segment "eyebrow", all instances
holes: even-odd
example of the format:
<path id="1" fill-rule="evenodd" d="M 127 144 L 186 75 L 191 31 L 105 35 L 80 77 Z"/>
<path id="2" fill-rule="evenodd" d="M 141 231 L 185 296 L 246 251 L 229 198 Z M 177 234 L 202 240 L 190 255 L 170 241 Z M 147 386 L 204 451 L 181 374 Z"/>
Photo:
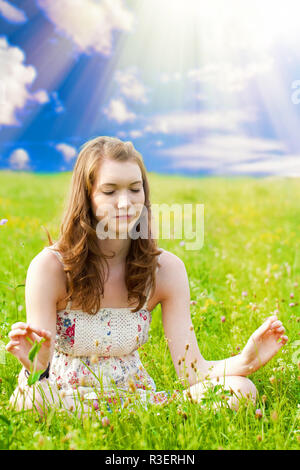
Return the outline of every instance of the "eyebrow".
<path id="1" fill-rule="evenodd" d="M 112 186 L 114 187 L 119 186 L 113 183 L 104 183 L 100 185 L 99 186 L 99 187 L 106 186 Z M 129 184 L 131 185 L 139 183 L 142 183 L 142 180 L 139 180 L 135 181 Z"/>

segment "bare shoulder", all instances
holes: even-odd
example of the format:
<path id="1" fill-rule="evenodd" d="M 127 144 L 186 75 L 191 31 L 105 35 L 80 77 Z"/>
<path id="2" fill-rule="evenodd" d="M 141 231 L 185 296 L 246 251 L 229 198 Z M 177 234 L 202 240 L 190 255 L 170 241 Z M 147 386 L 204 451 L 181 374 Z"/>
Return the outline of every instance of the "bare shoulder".
<path id="1" fill-rule="evenodd" d="M 60 272 L 63 268 L 61 263 L 55 254 L 50 251 L 52 250 L 44 249 L 38 253 L 31 261 L 29 265 L 30 269 L 43 269 L 47 267 L 48 267 L 49 270 L 54 271 Z"/>
<path id="2" fill-rule="evenodd" d="M 160 257 L 159 262 L 161 266 L 158 270 L 163 273 L 165 271 L 169 268 L 173 267 L 174 268 L 179 268 L 180 270 L 180 267 L 185 266 L 183 260 L 179 257 L 173 253 L 164 249 L 163 249 L 162 253 Z"/>
<path id="3" fill-rule="evenodd" d="M 184 263 L 182 259 L 173 253 L 166 250 L 164 250 L 160 257 L 159 262 L 161 266 L 158 270 L 157 275 L 157 281 L 159 301 L 161 304 L 161 302 L 174 296 L 175 292 L 177 295 L 183 291 L 189 296 L 188 287 L 188 278 L 186 268 Z"/>
<path id="4" fill-rule="evenodd" d="M 65 277 L 65 273 L 62 264 L 55 254 L 50 252 L 52 250 L 44 249 L 36 255 L 31 261 L 27 270 L 26 285 L 30 283 L 33 287 L 44 288 L 46 289 L 47 293 L 51 294 L 55 297 L 59 298 L 64 295 Z"/>

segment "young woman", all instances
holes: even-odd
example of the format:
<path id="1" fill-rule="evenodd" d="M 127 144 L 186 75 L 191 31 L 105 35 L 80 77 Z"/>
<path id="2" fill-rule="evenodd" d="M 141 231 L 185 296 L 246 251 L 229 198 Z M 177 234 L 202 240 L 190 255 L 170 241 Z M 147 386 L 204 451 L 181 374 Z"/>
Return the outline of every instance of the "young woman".
<path id="1" fill-rule="evenodd" d="M 269 317 L 252 335 L 240 354 L 223 360 L 208 361 L 203 358 L 199 350 L 190 315 L 190 296 L 188 278 L 183 261 L 173 253 L 158 248 L 150 226 L 152 221 L 148 179 L 142 157 L 134 148 L 131 142 L 123 142 L 116 138 L 99 137 L 89 141 L 81 148 L 73 172 L 69 196 L 57 243 L 43 249 L 31 262 L 28 269 L 25 288 L 27 323 L 19 322 L 12 325 L 6 349 L 17 357 L 23 366 L 19 376 L 18 385 L 10 401 L 18 409 L 35 407 L 43 415 L 43 399 L 64 405 L 69 409 L 76 406 L 76 395 L 86 410 L 100 396 L 111 401 L 118 393 L 133 392 L 145 402 L 163 402 L 169 398 L 167 392 L 157 392 L 152 378 L 148 375 L 139 358 L 137 349 L 147 341 L 152 309 L 161 304 L 163 325 L 176 373 L 189 384 L 182 396 L 200 402 L 208 385 L 221 384 L 232 393 L 228 402 L 230 407 L 237 409 L 241 396 L 256 400 L 256 387 L 247 377 L 268 362 L 288 340 L 283 325 L 275 315 Z M 37 370 L 47 370 L 50 376 L 43 375 L 36 390 L 26 382 L 31 364 L 27 356 L 31 346 L 26 337 L 32 340 L 44 340 L 37 357 Z"/>

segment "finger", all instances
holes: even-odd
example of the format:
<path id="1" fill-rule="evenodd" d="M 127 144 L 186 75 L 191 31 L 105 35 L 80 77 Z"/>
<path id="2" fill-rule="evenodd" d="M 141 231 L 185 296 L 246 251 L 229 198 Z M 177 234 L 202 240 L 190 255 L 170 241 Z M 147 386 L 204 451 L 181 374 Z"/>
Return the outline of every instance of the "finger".
<path id="1" fill-rule="evenodd" d="M 270 316 L 254 333 L 254 339 L 257 338 L 265 333 L 269 328 L 272 322 L 272 320 Z"/>
<path id="2" fill-rule="evenodd" d="M 11 330 L 8 334 L 9 338 L 15 338 L 17 336 L 26 336 L 27 334 L 27 330 L 25 329 L 13 329 L 15 330 Z"/>
<path id="3" fill-rule="evenodd" d="M 36 339 L 37 339 L 36 335 L 32 333 L 29 329 L 13 329 L 15 330 L 11 330 L 8 335 L 10 339 L 14 340 L 18 340 L 20 341 L 25 339 L 33 344 Z"/>
<path id="4" fill-rule="evenodd" d="M 265 320 L 265 322 L 271 320 L 271 321 L 275 321 L 279 319 L 278 318 L 277 315 L 272 315 L 270 316 L 265 318 L 264 322 Z"/>
<path id="5" fill-rule="evenodd" d="M 282 322 L 279 320 L 272 322 L 270 329 L 271 327 L 271 329 L 276 328 L 279 326 L 282 326 Z"/>
<path id="6" fill-rule="evenodd" d="M 273 329 L 272 325 L 270 326 L 269 333 L 272 334 L 276 333 L 281 332 L 281 333 L 285 331 L 285 327 L 281 324 L 282 325 L 275 326 Z"/>
<path id="7" fill-rule="evenodd" d="M 273 329 L 269 329 L 266 334 L 266 335 L 271 336 L 269 337 L 275 336 L 276 340 L 277 340 L 281 337 L 282 337 L 285 332 L 285 328 L 283 326 Z"/>
<path id="8" fill-rule="evenodd" d="M 32 332 L 38 335 L 39 336 L 43 337 L 47 339 L 50 339 L 52 336 L 51 332 L 48 330 L 39 328 L 29 325 L 28 330 L 30 332 Z"/>
<path id="9" fill-rule="evenodd" d="M 281 339 L 283 342 L 287 342 L 288 341 L 288 337 L 285 335 L 284 334 L 281 338 Z"/>
<path id="10" fill-rule="evenodd" d="M 21 344 L 17 341 L 10 341 L 6 346 L 6 348 L 5 346 L 6 351 L 10 352 L 16 347 L 20 345 Z"/>
<path id="11" fill-rule="evenodd" d="M 288 340 L 288 337 L 286 335 L 282 335 L 277 339 L 277 343 L 281 345 L 281 346 L 286 344 Z"/>
<path id="12" fill-rule="evenodd" d="M 12 330 L 13 329 L 20 328 L 26 328 L 28 327 L 28 323 L 22 322 L 18 322 L 11 325 Z"/>

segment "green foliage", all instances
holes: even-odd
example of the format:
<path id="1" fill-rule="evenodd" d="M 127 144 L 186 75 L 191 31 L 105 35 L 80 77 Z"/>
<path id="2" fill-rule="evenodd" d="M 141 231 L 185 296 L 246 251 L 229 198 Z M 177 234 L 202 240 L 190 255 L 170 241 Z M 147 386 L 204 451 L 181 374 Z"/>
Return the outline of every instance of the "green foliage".
<path id="1" fill-rule="evenodd" d="M 29 376 L 28 377 L 28 385 L 32 385 L 38 381 L 41 375 L 44 371 L 42 370 L 37 371 L 35 370 L 35 366 L 34 359 L 36 358 L 39 351 L 45 339 L 43 338 L 38 342 L 39 341 L 35 340 L 34 344 L 31 339 L 27 337 L 26 336 L 26 340 L 33 344 L 33 345 L 28 354 L 28 358 L 32 364 L 31 367 L 31 372 Z"/>
<path id="2" fill-rule="evenodd" d="M 17 412 L 9 407 L 9 399 L 15 387 L 21 366 L 15 357 L 6 352 L 6 364 L 0 364 L 0 449 L 157 449 L 245 449 L 278 450 L 299 448 L 299 378 L 298 359 L 300 284 L 299 230 L 300 226 L 300 187 L 298 179 L 202 178 L 158 175 L 151 173 L 149 177 L 152 203 L 202 203 L 205 207 L 204 246 L 197 252 L 187 251 L 179 239 L 159 240 L 159 245 L 177 255 L 184 261 L 189 278 L 191 294 L 191 317 L 202 355 L 208 360 L 223 359 L 240 351 L 250 335 L 275 308 L 279 311 L 278 316 L 285 326 L 289 342 L 271 362 L 250 377 L 258 389 L 257 404 L 246 403 L 236 412 L 226 407 L 226 398 L 230 395 L 218 386 L 208 391 L 201 405 L 185 401 L 179 402 L 173 401 L 164 406 L 150 405 L 147 411 L 139 405 L 110 413 L 101 405 L 99 411 L 110 419 L 110 426 L 105 427 L 95 413 L 81 419 L 66 410 L 51 410 L 43 420 L 34 410 Z M 0 228 L 1 263 L 0 268 L 0 340 L 7 343 L 10 324 L 26 319 L 24 292 L 26 274 L 30 261 L 49 243 L 42 226 L 46 226 L 54 240 L 58 237 L 60 222 L 71 174 L 43 175 L 9 172 L 0 172 L 0 218 L 7 218 L 8 222 Z M 180 387 L 164 336 L 160 305 L 154 310 L 148 341 L 140 350 L 141 360 L 156 384 L 158 390 L 174 390 Z M 32 344 L 30 359 L 34 363 L 39 345 Z M 38 381 L 39 372 L 32 367 L 32 383 Z M 213 404 L 220 398 L 225 405 L 216 411 Z M 260 409 L 262 415 L 259 420 L 255 414 L 256 407 Z"/>
<path id="3" fill-rule="evenodd" d="M 36 339 L 34 343 L 30 340 L 31 339 L 27 337 L 26 339 L 34 345 L 32 347 L 28 354 L 28 358 L 33 364 L 34 360 L 34 359 L 37 355 L 42 345 L 42 343 L 46 340 L 43 338 L 39 341 L 41 342 L 36 341 Z"/>

